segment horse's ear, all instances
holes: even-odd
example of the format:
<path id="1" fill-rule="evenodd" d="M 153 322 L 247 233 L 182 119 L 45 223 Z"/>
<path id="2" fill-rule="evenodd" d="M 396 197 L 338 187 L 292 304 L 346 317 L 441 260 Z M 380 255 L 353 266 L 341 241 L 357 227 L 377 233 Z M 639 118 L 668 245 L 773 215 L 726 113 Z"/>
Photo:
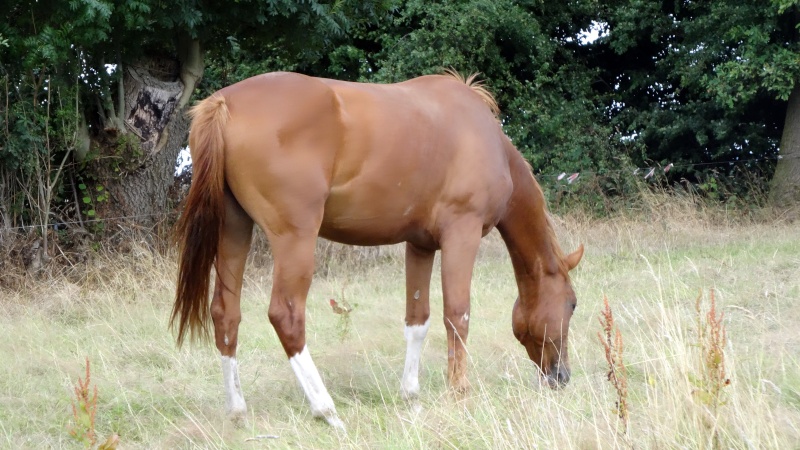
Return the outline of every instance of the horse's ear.
<path id="1" fill-rule="evenodd" d="M 575 268 L 581 260 L 584 253 L 584 248 L 583 244 L 580 244 L 577 250 L 563 258 L 569 271 Z"/>

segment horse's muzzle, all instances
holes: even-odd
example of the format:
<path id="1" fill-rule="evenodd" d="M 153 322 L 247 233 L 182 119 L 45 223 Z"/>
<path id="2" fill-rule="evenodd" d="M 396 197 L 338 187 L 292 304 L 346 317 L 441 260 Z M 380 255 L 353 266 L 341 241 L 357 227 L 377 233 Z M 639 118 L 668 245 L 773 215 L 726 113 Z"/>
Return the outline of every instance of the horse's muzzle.
<path id="1" fill-rule="evenodd" d="M 569 368 L 562 364 L 553 364 L 553 366 L 548 374 L 542 374 L 541 376 L 551 389 L 560 389 L 564 387 L 569 383 L 571 375 Z"/>

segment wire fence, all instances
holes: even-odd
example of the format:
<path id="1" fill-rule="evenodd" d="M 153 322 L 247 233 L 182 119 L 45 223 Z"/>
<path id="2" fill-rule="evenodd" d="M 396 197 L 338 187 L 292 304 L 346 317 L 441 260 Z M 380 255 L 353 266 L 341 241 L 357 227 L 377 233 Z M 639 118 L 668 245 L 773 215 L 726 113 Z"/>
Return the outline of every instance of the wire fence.
<path id="1" fill-rule="evenodd" d="M 597 171 L 589 170 L 570 172 L 559 172 L 537 173 L 536 175 L 540 182 L 543 180 L 554 179 L 557 181 L 564 181 L 570 184 L 576 181 L 581 177 L 592 175 L 612 176 L 617 175 L 628 174 L 646 179 L 653 177 L 658 173 L 662 173 L 666 174 L 674 169 L 679 170 L 683 170 L 698 167 L 709 167 L 713 166 L 724 167 L 733 167 L 742 164 L 752 164 L 770 161 L 776 161 L 784 159 L 795 159 L 800 158 L 800 156 L 790 156 L 777 155 L 773 156 L 754 158 L 695 163 L 669 163 L 662 165 L 657 164 L 652 166 L 638 167 L 627 169 L 616 169 Z"/>

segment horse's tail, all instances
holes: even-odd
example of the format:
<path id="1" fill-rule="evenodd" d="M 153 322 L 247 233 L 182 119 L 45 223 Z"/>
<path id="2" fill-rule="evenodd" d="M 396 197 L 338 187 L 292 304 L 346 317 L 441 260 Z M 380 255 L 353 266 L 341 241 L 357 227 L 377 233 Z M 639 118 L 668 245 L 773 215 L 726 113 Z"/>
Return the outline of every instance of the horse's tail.
<path id="1" fill-rule="evenodd" d="M 215 94 L 194 106 L 188 114 L 193 117 L 189 139 L 192 158 L 192 181 L 182 215 L 176 227 L 176 238 L 179 249 L 179 267 L 175 302 L 170 320 L 170 327 L 178 326 L 177 345 L 181 346 L 188 331 L 192 339 L 207 339 L 209 335 L 208 324 L 210 316 L 208 302 L 211 269 L 216 257 L 224 219 L 225 206 L 224 201 L 224 149 L 223 130 L 229 117 L 229 113 L 224 96 Z"/>

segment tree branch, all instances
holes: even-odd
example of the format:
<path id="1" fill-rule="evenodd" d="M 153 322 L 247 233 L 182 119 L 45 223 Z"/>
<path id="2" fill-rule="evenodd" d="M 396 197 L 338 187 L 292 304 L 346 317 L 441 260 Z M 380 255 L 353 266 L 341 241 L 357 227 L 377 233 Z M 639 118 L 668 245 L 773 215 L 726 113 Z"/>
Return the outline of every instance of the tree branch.
<path id="1" fill-rule="evenodd" d="M 118 99 L 117 109 L 121 115 L 126 111 L 125 104 L 124 79 L 123 67 L 119 50 L 117 50 L 117 65 L 118 87 L 117 91 Z M 120 119 L 124 121 L 124 117 Z"/>
<path id="2" fill-rule="evenodd" d="M 183 90 L 178 102 L 178 109 L 182 109 L 189 101 L 196 85 L 202 77 L 204 69 L 204 63 L 203 56 L 198 39 L 181 38 L 179 41 L 178 55 L 181 66 L 180 71 L 180 78 L 183 84 Z"/>

